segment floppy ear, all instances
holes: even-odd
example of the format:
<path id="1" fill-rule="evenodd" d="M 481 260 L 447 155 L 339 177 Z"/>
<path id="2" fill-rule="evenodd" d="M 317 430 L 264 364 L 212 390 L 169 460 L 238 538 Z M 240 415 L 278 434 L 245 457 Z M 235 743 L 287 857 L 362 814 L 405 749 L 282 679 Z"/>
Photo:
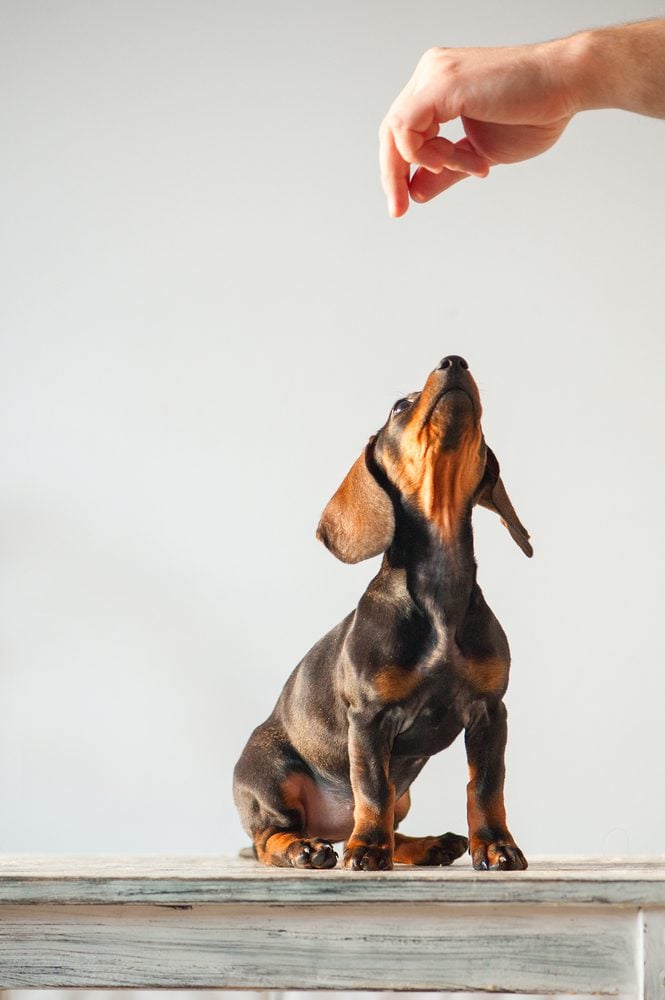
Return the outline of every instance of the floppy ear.
<path id="1" fill-rule="evenodd" d="M 393 506 L 390 498 L 371 470 L 376 468 L 371 448 L 376 437 L 372 437 L 369 443 L 354 464 L 323 512 L 317 530 L 316 535 L 337 558 L 346 563 L 356 563 L 385 551 L 392 541 L 395 525 Z"/>
<path id="2" fill-rule="evenodd" d="M 533 556 L 533 549 L 529 540 L 530 535 L 520 521 L 507 494 L 500 475 L 500 467 L 497 459 L 492 450 L 487 446 L 486 466 L 484 476 L 477 493 L 475 502 L 498 514 L 514 540 L 517 544 L 528 557 Z"/>

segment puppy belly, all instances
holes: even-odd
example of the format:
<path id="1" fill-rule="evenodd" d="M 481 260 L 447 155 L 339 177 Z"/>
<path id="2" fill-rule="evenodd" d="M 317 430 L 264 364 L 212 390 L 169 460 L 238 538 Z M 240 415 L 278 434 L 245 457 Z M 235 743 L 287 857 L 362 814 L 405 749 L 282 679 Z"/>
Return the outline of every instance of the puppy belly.
<path id="1" fill-rule="evenodd" d="M 316 809 L 307 815 L 306 835 L 334 842 L 344 841 L 348 839 L 353 829 L 353 800 L 343 801 L 331 798 L 323 802 L 321 810 Z"/>
<path id="2" fill-rule="evenodd" d="M 304 815 L 304 835 L 311 837 L 316 837 L 334 842 L 346 840 L 352 832 L 354 804 L 351 787 L 343 783 L 332 785 L 322 780 L 318 781 L 308 775 L 299 774 L 289 777 L 289 793 L 297 797 Z"/>

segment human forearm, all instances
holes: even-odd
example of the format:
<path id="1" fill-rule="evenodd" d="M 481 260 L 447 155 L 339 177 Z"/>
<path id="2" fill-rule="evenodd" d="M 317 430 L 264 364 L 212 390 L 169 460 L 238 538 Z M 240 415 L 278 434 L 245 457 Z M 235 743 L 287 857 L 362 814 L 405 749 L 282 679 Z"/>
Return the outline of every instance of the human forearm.
<path id="1" fill-rule="evenodd" d="M 658 118 L 665 118 L 665 18 L 587 31 L 552 43 L 549 54 L 555 75 L 562 74 L 568 78 L 566 85 L 576 110 L 616 108 Z"/>

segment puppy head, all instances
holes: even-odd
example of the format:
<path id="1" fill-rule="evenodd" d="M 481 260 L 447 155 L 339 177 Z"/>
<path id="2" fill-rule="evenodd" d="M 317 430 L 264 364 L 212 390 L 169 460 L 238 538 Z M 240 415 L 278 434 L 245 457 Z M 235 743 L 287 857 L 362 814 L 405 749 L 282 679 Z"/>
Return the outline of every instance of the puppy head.
<path id="1" fill-rule="evenodd" d="M 367 445 L 324 510 L 316 535 L 341 561 L 354 563 L 385 551 L 391 544 L 395 529 L 395 503 L 401 503 L 416 510 L 430 523 L 445 545 L 453 542 L 464 518 L 475 502 L 497 512 L 515 540 L 527 555 L 532 555 L 528 534 L 517 517 L 500 478 L 498 462 L 484 440 L 481 427 L 482 410 L 478 389 L 463 358 L 451 355 L 446 357 L 429 376 L 423 389 L 397 400 L 383 426 Z"/>

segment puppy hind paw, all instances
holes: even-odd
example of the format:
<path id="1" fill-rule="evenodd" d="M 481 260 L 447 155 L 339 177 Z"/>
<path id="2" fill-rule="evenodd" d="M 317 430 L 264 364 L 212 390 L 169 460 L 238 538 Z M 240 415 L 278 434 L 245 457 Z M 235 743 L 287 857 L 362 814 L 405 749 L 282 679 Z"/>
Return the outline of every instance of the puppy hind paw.
<path id="1" fill-rule="evenodd" d="M 394 860 L 399 863 L 418 866 L 449 866 L 466 852 L 468 848 L 468 841 L 466 837 L 449 832 L 438 836 L 410 837 L 395 833 L 395 849 Z"/>
<path id="2" fill-rule="evenodd" d="M 287 851 L 287 857 L 292 867 L 308 869 L 330 869 L 336 867 L 338 856 L 331 843 L 317 839 L 302 839 L 292 842 Z"/>
<path id="3" fill-rule="evenodd" d="M 436 838 L 431 838 L 436 841 L 427 849 L 425 859 L 415 864 L 433 866 L 448 866 L 463 855 L 468 849 L 469 843 L 466 837 L 448 832 Z"/>

